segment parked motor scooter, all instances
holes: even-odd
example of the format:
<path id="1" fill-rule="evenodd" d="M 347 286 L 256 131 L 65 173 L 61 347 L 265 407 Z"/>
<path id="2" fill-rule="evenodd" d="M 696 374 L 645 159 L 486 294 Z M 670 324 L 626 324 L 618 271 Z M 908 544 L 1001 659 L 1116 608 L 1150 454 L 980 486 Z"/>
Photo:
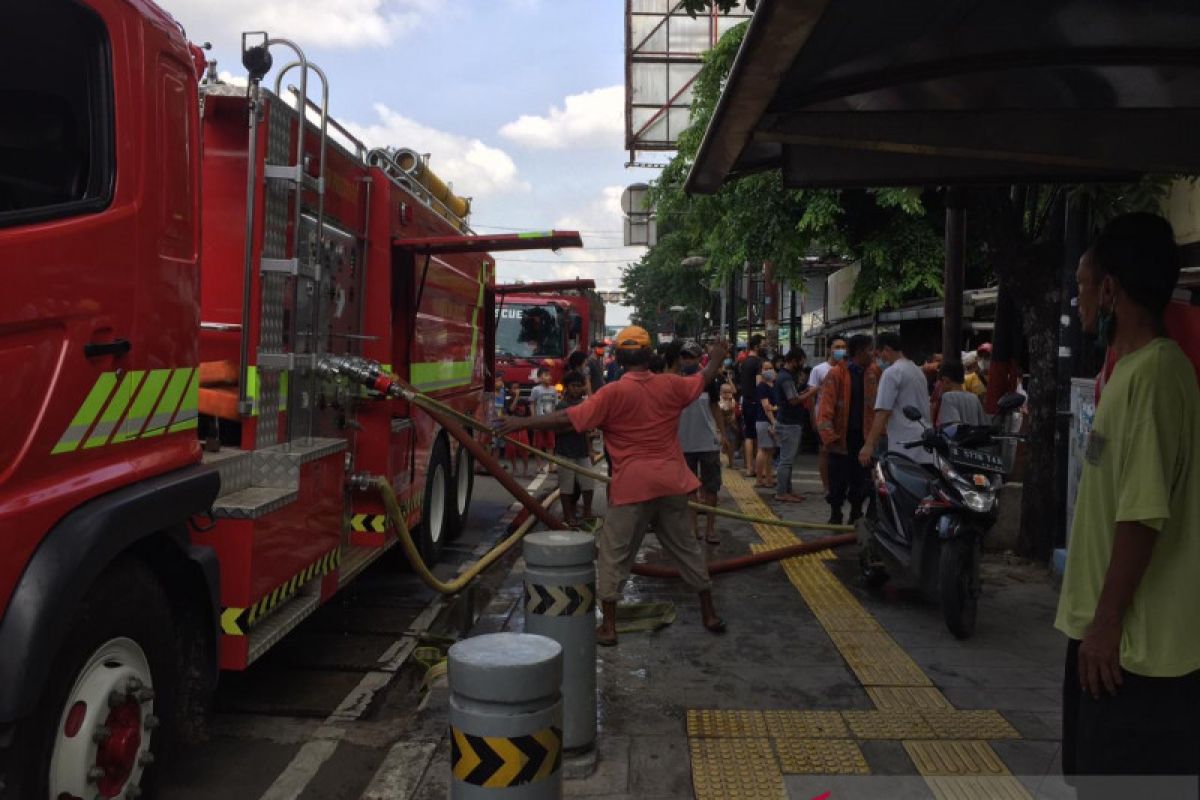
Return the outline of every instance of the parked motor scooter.
<path id="1" fill-rule="evenodd" d="M 1001 427 L 954 424 L 926 428 L 919 440 L 903 443 L 904 448 L 922 447 L 933 454 L 934 464 L 923 464 L 897 452 L 888 452 L 871 467 L 873 489 L 866 516 L 859 522 L 860 562 L 866 584 L 877 588 L 889 579 L 887 567 L 899 567 L 913 578 L 927 599 L 940 601 L 947 627 L 956 638 L 965 639 L 974 633 L 980 584 L 981 542 L 998 517 L 998 493 L 1005 467 L 998 455 L 981 449 L 1004 440 L 1023 440 L 1023 435 L 1003 433 Z M 1009 393 L 997 404 L 1002 414 L 1012 413 L 1025 402 L 1023 394 Z M 910 405 L 902 410 L 909 420 L 921 421 L 921 411 Z"/>

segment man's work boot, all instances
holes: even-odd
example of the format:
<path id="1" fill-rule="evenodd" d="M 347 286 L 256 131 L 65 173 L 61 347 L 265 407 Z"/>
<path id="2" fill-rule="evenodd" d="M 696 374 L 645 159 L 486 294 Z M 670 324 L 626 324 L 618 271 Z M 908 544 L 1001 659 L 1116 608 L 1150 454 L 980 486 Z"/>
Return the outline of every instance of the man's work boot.
<path id="1" fill-rule="evenodd" d="M 726 629 L 725 622 L 717 615 L 714 604 L 712 594 L 710 590 L 706 590 L 699 593 L 702 618 L 702 622 L 705 628 L 711 632 L 716 633 L 724 633 Z"/>
<path id="2" fill-rule="evenodd" d="M 843 521 L 842 511 L 840 506 L 836 506 L 830 505 L 831 510 L 830 517 L 827 524 L 836 525 L 841 525 Z"/>
<path id="3" fill-rule="evenodd" d="M 613 646 L 617 644 L 616 616 L 617 601 L 613 600 L 601 600 L 602 620 L 596 631 L 596 643 L 601 646 Z"/>
<path id="4" fill-rule="evenodd" d="M 863 515 L 861 504 L 852 504 L 848 520 L 848 524 L 854 525 Z"/>

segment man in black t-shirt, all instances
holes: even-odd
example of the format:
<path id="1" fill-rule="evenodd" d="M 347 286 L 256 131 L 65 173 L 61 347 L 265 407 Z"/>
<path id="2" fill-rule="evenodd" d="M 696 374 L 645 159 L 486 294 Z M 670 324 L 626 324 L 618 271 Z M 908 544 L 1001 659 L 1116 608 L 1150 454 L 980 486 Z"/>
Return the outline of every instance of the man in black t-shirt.
<path id="1" fill-rule="evenodd" d="M 755 461 L 755 446 L 757 438 L 756 424 L 763 417 L 760 403 L 756 398 L 757 382 L 762 370 L 763 362 L 759 350 L 763 339 L 762 335 L 756 334 L 749 338 L 748 355 L 740 364 L 739 377 L 742 402 L 744 437 L 743 449 L 745 477 L 754 477 L 753 465 Z"/>
<path id="2" fill-rule="evenodd" d="M 805 356 L 801 348 L 793 348 L 784 356 L 785 368 L 779 372 L 775 386 L 777 413 L 776 432 L 779 444 L 779 461 L 777 469 L 777 487 L 774 499 L 779 502 L 797 503 L 803 499 L 793 492 L 791 479 L 793 462 L 799 448 L 804 419 L 803 401 L 797 383 L 797 376 Z"/>
<path id="3" fill-rule="evenodd" d="M 581 495 L 583 500 L 583 518 L 593 517 L 594 482 L 592 478 L 565 468 L 558 471 L 560 496 L 564 520 L 570 527 L 579 524 L 576 502 Z M 592 469 L 587 434 L 571 430 L 558 432 L 555 441 L 555 454 L 561 458 L 569 460 L 581 467 Z M 583 402 L 586 385 L 585 377 L 581 372 L 573 371 L 566 374 L 563 379 L 563 398 L 557 405 L 556 410 L 563 410 Z"/>

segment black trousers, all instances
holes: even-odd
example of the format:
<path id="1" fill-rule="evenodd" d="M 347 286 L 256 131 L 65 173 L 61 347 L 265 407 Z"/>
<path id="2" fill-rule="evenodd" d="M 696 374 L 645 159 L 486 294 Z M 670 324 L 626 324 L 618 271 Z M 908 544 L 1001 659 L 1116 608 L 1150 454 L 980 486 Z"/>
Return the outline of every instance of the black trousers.
<path id="1" fill-rule="evenodd" d="M 1079 797 L 1105 797 L 1105 785 L 1101 780 L 1093 784 L 1083 776 L 1200 776 L 1200 670 L 1180 677 L 1156 678 L 1141 676 L 1122 670 L 1123 683 L 1114 696 L 1103 692 L 1098 699 L 1083 692 L 1078 677 L 1079 640 L 1069 640 L 1066 653 L 1063 688 L 1063 727 L 1062 750 L 1063 774 L 1079 788 Z M 1154 797 L 1153 785 L 1147 784 L 1145 797 Z"/>
<path id="2" fill-rule="evenodd" d="M 864 443 L 864 437 L 861 431 L 850 430 L 847 437 L 847 454 L 829 452 L 829 493 L 826 498 L 828 503 L 835 509 L 840 509 L 847 499 L 853 509 L 861 509 L 863 500 L 867 496 L 868 472 L 858 461 L 858 455 Z"/>

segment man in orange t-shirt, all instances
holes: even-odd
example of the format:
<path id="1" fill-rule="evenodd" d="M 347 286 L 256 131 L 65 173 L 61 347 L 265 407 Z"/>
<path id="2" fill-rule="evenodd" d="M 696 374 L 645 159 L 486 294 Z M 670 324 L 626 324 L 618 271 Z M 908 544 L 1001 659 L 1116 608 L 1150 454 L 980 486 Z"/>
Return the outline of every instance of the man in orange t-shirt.
<path id="1" fill-rule="evenodd" d="M 608 384 L 576 406 L 541 417 L 505 420 L 499 431 L 502 435 L 528 428 L 546 430 L 602 430 L 612 469 L 605 526 L 597 536 L 598 560 L 597 592 L 604 616 L 596 635 L 599 645 L 616 644 L 616 605 L 648 526 L 653 520 L 657 538 L 671 557 L 678 563 L 683 580 L 699 594 L 703 625 L 712 632 L 723 632 L 726 626 L 715 611 L 705 557 L 692 531 L 688 507 L 689 495 L 699 487 L 699 481 L 686 464 L 678 438 L 678 423 L 683 410 L 696 400 L 717 374 L 729 348 L 722 340 L 710 346 L 708 366 L 696 375 L 655 374 L 650 371 L 651 342 L 648 332 L 634 325 L 621 331 L 614 343 L 618 360 L 625 371 L 620 381 Z"/>

